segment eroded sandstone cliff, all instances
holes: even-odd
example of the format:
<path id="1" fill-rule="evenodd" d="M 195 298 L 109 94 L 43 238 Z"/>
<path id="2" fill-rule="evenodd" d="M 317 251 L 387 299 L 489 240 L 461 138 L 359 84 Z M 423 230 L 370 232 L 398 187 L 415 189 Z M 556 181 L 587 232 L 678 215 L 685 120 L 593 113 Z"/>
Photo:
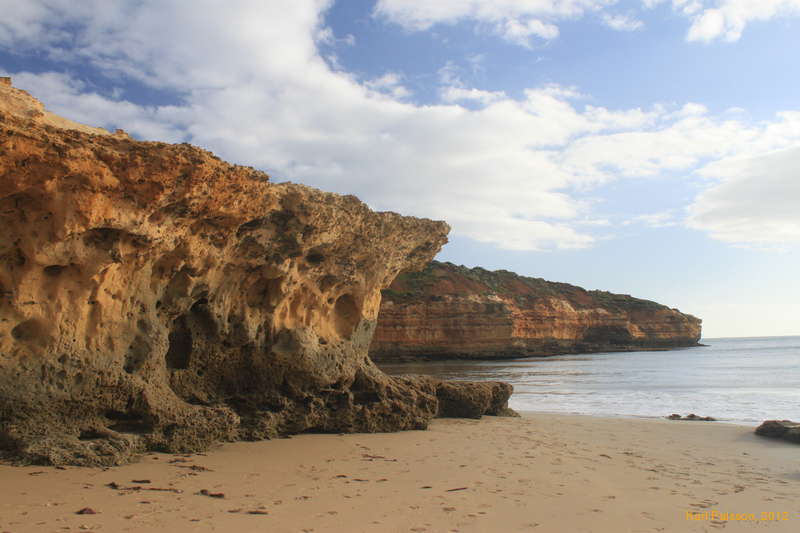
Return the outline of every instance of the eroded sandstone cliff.
<path id="1" fill-rule="evenodd" d="M 480 268 L 470 269 L 448 263 L 433 262 L 422 271 L 400 275 L 383 294 L 377 329 L 370 349 L 370 356 L 377 361 L 425 358 L 504 358 L 592 352 L 667 348 L 696 345 L 700 339 L 701 323 L 699 319 L 651 301 L 600 291 L 588 291 L 576 286 L 520 276 L 506 271 L 491 272 Z"/>
<path id="2" fill-rule="evenodd" d="M 119 464 L 146 450 L 197 451 L 216 441 L 263 438 L 302 431 L 387 431 L 425 427 L 433 415 L 455 412 L 436 397 L 451 398 L 446 385 L 429 379 L 387 378 L 366 356 L 380 302 L 380 292 L 402 271 L 422 268 L 446 241 L 446 223 L 371 211 L 355 197 L 334 195 L 299 185 L 271 183 L 266 175 L 251 168 L 228 164 L 196 146 L 134 141 L 122 132 L 113 134 L 56 117 L 25 92 L 0 83 L 0 448 L 27 461 L 82 464 Z M 503 410 L 511 388 L 502 384 L 486 384 L 461 391 L 484 413 Z"/>

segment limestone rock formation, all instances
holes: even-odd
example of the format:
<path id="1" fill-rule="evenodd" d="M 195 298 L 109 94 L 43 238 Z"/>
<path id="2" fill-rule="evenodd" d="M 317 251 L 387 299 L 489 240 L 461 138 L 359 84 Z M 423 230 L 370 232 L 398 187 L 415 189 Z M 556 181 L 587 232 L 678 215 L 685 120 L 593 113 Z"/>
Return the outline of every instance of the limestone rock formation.
<path id="1" fill-rule="evenodd" d="M 422 268 L 444 244 L 449 228 L 445 223 L 371 211 L 355 197 L 336 195 L 289 183 L 275 184 L 253 168 L 228 164 L 196 146 L 135 141 L 119 130 L 116 135 L 57 117 L 26 93 L 0 83 L 0 328 L 0 448 L 25 461 L 80 464 L 120 464 L 145 450 L 198 451 L 217 441 L 264 438 L 303 431 L 386 431 L 423 428 L 440 411 L 437 387 L 427 380 L 386 377 L 366 356 L 380 303 L 380 292 L 402 271 Z M 509 398 L 505 388 L 483 411 L 490 412 Z"/>
<path id="2" fill-rule="evenodd" d="M 521 276 L 505 271 L 492 272 L 479 268 L 470 269 L 448 263 L 432 262 L 423 271 L 400 275 L 384 292 L 377 328 L 370 350 L 371 357 L 377 361 L 460 358 L 506 358 L 589 352 L 661 349 L 697 345 L 701 332 L 701 320 L 654 302 L 601 291 L 587 291 L 579 287 Z"/>
<path id="3" fill-rule="evenodd" d="M 405 376 L 402 378 L 408 380 L 416 386 L 420 386 L 429 394 L 436 397 L 438 401 L 437 416 L 453 418 L 474 418 L 479 419 L 482 415 L 505 416 L 520 416 L 508 406 L 508 400 L 514 388 L 509 384 L 502 382 L 479 382 L 445 381 L 429 376 Z"/>
<path id="4" fill-rule="evenodd" d="M 787 420 L 769 420 L 764 422 L 756 428 L 755 433 L 761 436 L 785 440 L 793 443 L 800 444 L 800 423 L 794 422 Z"/>
<path id="5" fill-rule="evenodd" d="M 685 421 L 716 421 L 716 419 L 712 417 L 708 416 L 699 416 L 693 413 L 685 416 L 675 413 L 674 413 L 666 417 L 668 420 Z"/>

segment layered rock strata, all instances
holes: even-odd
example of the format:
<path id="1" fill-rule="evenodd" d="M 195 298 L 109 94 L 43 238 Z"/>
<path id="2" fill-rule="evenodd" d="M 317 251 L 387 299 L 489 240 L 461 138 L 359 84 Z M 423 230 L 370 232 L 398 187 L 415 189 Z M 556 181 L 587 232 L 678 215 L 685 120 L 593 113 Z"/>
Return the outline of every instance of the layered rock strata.
<path id="1" fill-rule="evenodd" d="M 423 271 L 400 275 L 384 292 L 377 328 L 370 350 L 371 357 L 378 361 L 460 358 L 507 358 L 590 352 L 672 348 L 697 345 L 701 331 L 701 320 L 654 302 L 601 291 L 588 291 L 576 286 L 520 276 L 506 271 L 491 272 L 480 268 L 470 269 L 448 263 L 432 262 Z"/>
<path id="2" fill-rule="evenodd" d="M 265 438 L 304 431 L 367 432 L 425 428 L 432 416 L 454 413 L 448 386 L 426 379 L 387 377 L 366 356 L 380 304 L 380 292 L 402 271 L 422 268 L 444 244 L 449 228 L 445 223 L 371 211 L 355 197 L 334 195 L 299 185 L 270 183 L 268 176 L 251 168 L 228 164 L 196 146 L 134 141 L 121 131 L 112 134 L 55 116 L 25 92 L 0 83 L 0 319 L 0 448 L 22 460 L 58 464 L 120 464 L 147 450 L 186 452 L 201 450 L 218 441 Z M 502 411 L 511 389 L 501 384 L 481 385 L 480 395 L 464 384 L 468 416 Z"/>

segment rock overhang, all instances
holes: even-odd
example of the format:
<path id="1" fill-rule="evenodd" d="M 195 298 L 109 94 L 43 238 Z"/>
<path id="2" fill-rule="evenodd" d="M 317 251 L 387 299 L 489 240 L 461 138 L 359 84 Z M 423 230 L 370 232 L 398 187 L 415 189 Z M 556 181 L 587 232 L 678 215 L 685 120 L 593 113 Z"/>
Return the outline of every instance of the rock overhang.
<path id="1" fill-rule="evenodd" d="M 119 464 L 148 449 L 191 452 L 218 441 L 262 438 L 302 431 L 385 431 L 423 428 L 439 409 L 435 387 L 385 376 L 366 356 L 380 305 L 380 292 L 402 271 L 422 268 L 446 242 L 449 228 L 444 222 L 374 212 L 353 196 L 342 196 L 291 183 L 272 184 L 267 175 L 252 168 L 225 163 L 211 153 L 192 146 L 139 141 L 56 117 L 24 91 L 0 85 L 0 281 L 0 445 L 27 461 L 80 464 Z"/>

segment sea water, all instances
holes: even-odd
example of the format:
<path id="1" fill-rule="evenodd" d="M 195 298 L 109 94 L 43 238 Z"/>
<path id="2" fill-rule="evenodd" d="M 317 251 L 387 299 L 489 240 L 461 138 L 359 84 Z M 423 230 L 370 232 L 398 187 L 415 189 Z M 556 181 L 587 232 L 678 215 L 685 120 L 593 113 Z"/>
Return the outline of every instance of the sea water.
<path id="1" fill-rule="evenodd" d="M 449 379 L 470 380 L 496 380 L 510 382 L 515 389 L 508 405 L 516 410 L 632 417 L 663 417 L 673 413 L 709 416 L 725 422 L 752 425 L 767 419 L 787 419 L 800 421 L 800 337 L 756 337 L 702 339 L 703 346 L 673 350 L 585 354 L 511 360 L 477 361 L 455 360 L 451 361 L 385 364 L 379 365 L 389 374 L 427 374 Z"/>

